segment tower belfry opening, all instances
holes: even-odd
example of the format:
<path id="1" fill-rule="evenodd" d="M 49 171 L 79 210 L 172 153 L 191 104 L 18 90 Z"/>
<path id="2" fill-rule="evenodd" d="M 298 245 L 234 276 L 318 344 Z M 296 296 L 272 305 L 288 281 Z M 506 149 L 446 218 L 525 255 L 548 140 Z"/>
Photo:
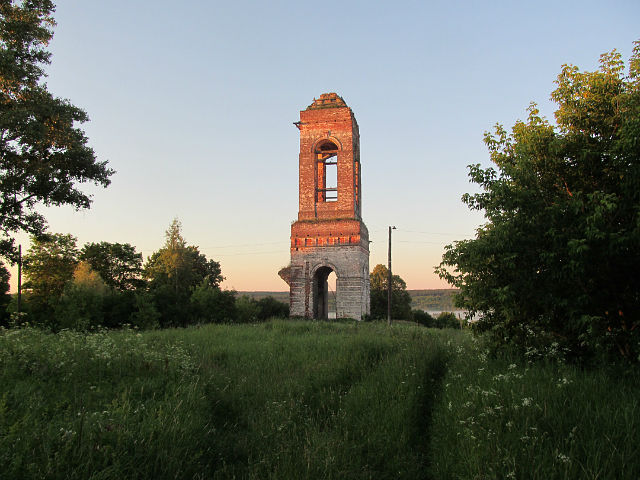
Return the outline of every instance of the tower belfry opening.
<path id="1" fill-rule="evenodd" d="M 299 205 L 298 218 L 291 228 L 291 264 L 279 272 L 290 287 L 290 312 L 292 316 L 322 319 L 328 318 L 331 293 L 327 281 L 330 274 L 335 273 L 335 318 L 353 318 L 360 319 L 370 311 L 369 258 L 368 231 L 361 218 L 361 175 L 358 125 L 353 113 L 341 97 L 334 93 L 323 94 L 308 107 L 300 112 L 300 121 L 295 123 L 300 132 L 299 177 Z"/>
<path id="2" fill-rule="evenodd" d="M 316 189 L 318 202 L 328 202 L 337 201 L 338 190 L 337 171 L 337 163 L 338 147 L 330 141 L 326 141 L 319 146 L 315 151 L 317 158 L 317 187 Z"/>

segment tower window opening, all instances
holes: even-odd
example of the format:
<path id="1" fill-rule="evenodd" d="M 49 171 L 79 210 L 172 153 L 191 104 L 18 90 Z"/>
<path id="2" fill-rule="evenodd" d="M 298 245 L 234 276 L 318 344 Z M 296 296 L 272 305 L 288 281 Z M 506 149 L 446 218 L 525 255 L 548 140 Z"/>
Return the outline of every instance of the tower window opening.
<path id="1" fill-rule="evenodd" d="M 338 170 L 337 166 L 338 150 L 337 146 L 331 142 L 326 142 L 319 145 L 315 152 L 317 161 L 317 185 L 316 198 L 318 202 L 336 202 L 338 198 Z"/>

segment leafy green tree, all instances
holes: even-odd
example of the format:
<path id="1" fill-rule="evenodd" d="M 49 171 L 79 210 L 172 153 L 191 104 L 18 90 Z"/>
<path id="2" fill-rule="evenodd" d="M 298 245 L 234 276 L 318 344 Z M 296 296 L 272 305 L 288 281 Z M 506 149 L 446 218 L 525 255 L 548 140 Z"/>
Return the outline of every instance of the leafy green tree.
<path id="1" fill-rule="evenodd" d="M 90 182 L 106 187 L 113 172 L 102 162 L 97 162 L 94 151 L 89 147 L 83 131 L 74 125 L 88 121 L 87 114 L 66 100 L 54 97 L 42 80 L 45 66 L 50 63 L 51 54 L 45 49 L 52 37 L 55 24 L 53 17 L 54 5 L 50 0 L 0 0 L 0 255 L 15 261 L 16 253 L 11 234 L 22 230 L 38 237 L 46 230 L 46 223 L 43 215 L 35 210 L 36 205 L 69 205 L 79 208 L 89 208 L 91 198 L 76 187 L 78 183 Z"/>
<path id="2" fill-rule="evenodd" d="M 195 289 L 204 283 L 213 289 L 219 289 L 219 285 L 224 278 L 221 273 L 220 263 L 211 260 L 207 260 L 206 256 L 200 253 L 197 246 L 188 246 L 181 233 L 181 223 L 175 218 L 166 233 L 165 245 L 159 251 L 155 252 L 149 257 L 144 269 L 144 273 L 149 282 L 149 288 L 160 316 L 160 327 L 183 325 L 189 322 L 190 297 Z"/>
<path id="3" fill-rule="evenodd" d="M 54 329 L 58 328 L 54 313 L 56 305 L 63 293 L 66 285 L 72 280 L 75 269 L 78 263 L 78 251 L 76 245 L 76 238 L 68 234 L 47 234 L 42 236 L 31 238 L 31 246 L 23 258 L 23 271 L 25 279 L 23 286 L 24 292 L 22 309 L 27 315 L 27 320 L 31 323 Z"/>
<path id="4" fill-rule="evenodd" d="M 463 200 L 471 209 L 484 211 L 487 223 L 479 228 L 475 239 L 456 242 L 448 246 L 437 272 L 450 283 L 459 288 L 458 305 L 480 316 L 477 329 L 490 332 L 497 345 L 510 344 L 524 350 L 555 342 L 577 357 L 585 358 L 597 352 L 616 352 L 629 359 L 638 359 L 640 347 L 640 141 L 640 43 L 636 41 L 627 77 L 620 54 L 614 51 L 601 56 L 599 70 L 583 73 L 576 66 L 564 65 L 551 97 L 558 105 L 555 126 L 540 116 L 535 104 L 531 104 L 527 121 L 517 121 L 509 134 L 500 124 L 484 138 L 495 167 L 470 166 L 470 178 L 483 189 L 480 193 L 464 195 Z"/>
<path id="5" fill-rule="evenodd" d="M 72 280 L 67 283 L 60 298 L 56 303 L 55 308 L 56 328 L 65 328 L 83 331 L 89 330 L 104 325 L 104 300 L 110 293 L 110 289 L 96 271 L 92 270 L 89 264 L 85 262 L 79 262 L 74 271 Z"/>
<path id="6" fill-rule="evenodd" d="M 177 293 L 183 291 L 187 292 L 194 288 L 204 281 L 213 287 L 218 287 L 224 278 L 221 273 L 220 263 L 211 260 L 207 260 L 206 256 L 200 253 L 197 246 L 188 246 L 181 234 L 181 223 L 175 218 L 165 234 L 166 239 L 164 247 L 153 253 L 148 260 L 144 270 L 145 275 L 153 285 L 168 285 Z"/>
<path id="7" fill-rule="evenodd" d="M 69 234 L 59 234 L 55 233 L 31 238 L 31 245 L 23 259 L 23 271 L 25 278 L 24 288 L 30 292 L 32 298 L 40 298 L 46 303 L 50 303 L 61 295 L 66 284 L 73 278 L 73 274 L 78 263 L 78 252 L 76 244 L 76 238 Z"/>
<path id="8" fill-rule="evenodd" d="M 370 293 L 371 317 L 375 319 L 383 319 L 387 317 L 388 293 L 388 279 L 389 271 L 387 267 L 381 264 L 377 264 L 370 275 L 370 282 L 371 288 Z M 392 309 L 391 314 L 393 319 L 407 319 L 411 318 L 411 297 L 406 288 L 406 282 L 398 275 L 392 275 Z"/>
<path id="9" fill-rule="evenodd" d="M 137 252 L 133 246 L 129 244 L 125 244 L 104 242 L 85 244 L 81 251 L 79 258 L 89 264 L 94 271 L 98 272 L 106 284 L 119 291 L 135 290 L 142 287 L 145 283 L 142 278 L 143 268 L 142 270 L 143 259 L 142 254 Z"/>

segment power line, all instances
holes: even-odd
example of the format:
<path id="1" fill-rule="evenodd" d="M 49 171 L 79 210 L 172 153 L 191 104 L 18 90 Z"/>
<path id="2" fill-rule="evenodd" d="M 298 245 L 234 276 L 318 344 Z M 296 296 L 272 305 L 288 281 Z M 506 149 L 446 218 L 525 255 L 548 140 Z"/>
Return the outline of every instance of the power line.
<path id="1" fill-rule="evenodd" d="M 396 240 L 396 243 L 400 243 L 417 244 L 422 244 L 441 245 L 445 245 L 443 244 L 449 243 L 444 241 L 439 242 L 421 241 L 412 241 Z"/>
<path id="2" fill-rule="evenodd" d="M 288 254 L 290 253 L 286 250 L 281 250 L 283 249 L 275 251 L 253 252 L 244 252 L 230 253 L 214 254 L 214 256 L 219 257 L 234 256 L 255 255 L 265 255 L 277 253 L 282 253 L 284 252 Z"/>
<path id="3" fill-rule="evenodd" d="M 283 241 L 266 242 L 258 243 L 236 244 L 223 245 L 215 246 L 199 246 L 199 248 L 215 249 L 230 248 L 244 247 L 251 246 L 259 246 L 281 244 L 287 245 L 288 243 L 285 239 L 284 243 Z"/>
<path id="4" fill-rule="evenodd" d="M 397 229 L 401 232 L 430 235 L 454 236 L 469 236 L 469 234 L 446 232 L 435 232 L 415 231 L 411 230 Z"/>

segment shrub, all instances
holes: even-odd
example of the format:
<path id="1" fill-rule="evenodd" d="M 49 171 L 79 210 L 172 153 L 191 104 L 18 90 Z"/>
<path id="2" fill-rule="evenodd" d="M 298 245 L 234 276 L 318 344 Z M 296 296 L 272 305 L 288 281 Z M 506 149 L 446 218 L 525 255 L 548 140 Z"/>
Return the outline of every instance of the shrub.
<path id="1" fill-rule="evenodd" d="M 204 281 L 194 289 L 190 299 L 191 317 L 193 323 L 216 323 L 231 322 L 237 317 L 234 291 L 224 290 L 212 286 L 206 281 Z"/>
<path id="2" fill-rule="evenodd" d="M 417 323 L 423 326 L 428 327 L 435 327 L 434 323 L 435 321 L 433 317 L 427 312 L 419 309 L 413 309 L 412 312 L 412 319 Z"/>
<path id="3" fill-rule="evenodd" d="M 263 321 L 273 318 L 285 318 L 289 316 L 289 305 L 283 302 L 276 300 L 273 296 L 268 296 L 261 299 L 256 302 L 258 307 L 258 320 Z"/>
<path id="4" fill-rule="evenodd" d="M 236 299 L 236 322 L 241 323 L 253 323 L 258 321 L 258 317 L 260 310 L 258 306 L 256 301 L 246 295 L 243 295 Z"/>
<path id="5" fill-rule="evenodd" d="M 448 328 L 459 329 L 461 328 L 459 320 L 453 312 L 441 312 L 435 319 L 435 326 L 438 328 Z"/>

